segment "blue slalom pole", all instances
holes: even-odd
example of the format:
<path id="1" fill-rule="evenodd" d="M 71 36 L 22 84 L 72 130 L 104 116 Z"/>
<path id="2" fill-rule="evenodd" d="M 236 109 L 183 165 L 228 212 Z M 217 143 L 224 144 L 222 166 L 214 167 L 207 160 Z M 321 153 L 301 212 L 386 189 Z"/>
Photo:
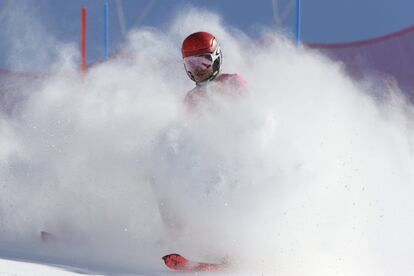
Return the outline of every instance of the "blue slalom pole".
<path id="1" fill-rule="evenodd" d="M 296 5 L 297 10 L 296 15 L 297 15 L 296 20 L 296 37 L 297 45 L 300 45 L 302 41 L 301 35 L 302 29 L 302 20 L 301 16 L 302 10 L 301 12 L 302 7 L 301 4 L 302 6 L 301 0 L 297 0 Z"/>
<path id="2" fill-rule="evenodd" d="M 107 60 L 108 60 L 109 56 L 109 9 L 108 0 L 106 0 L 104 4 L 104 59 Z"/>

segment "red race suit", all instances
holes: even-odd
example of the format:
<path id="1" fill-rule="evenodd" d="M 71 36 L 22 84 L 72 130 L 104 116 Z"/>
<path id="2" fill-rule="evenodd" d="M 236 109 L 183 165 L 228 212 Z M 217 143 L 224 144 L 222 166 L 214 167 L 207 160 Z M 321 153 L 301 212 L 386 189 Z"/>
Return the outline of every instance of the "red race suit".
<path id="1" fill-rule="evenodd" d="M 242 95 L 247 93 L 247 83 L 240 75 L 236 74 L 220 74 L 213 80 L 207 83 L 202 85 L 198 85 L 194 88 L 188 92 L 184 100 L 185 104 L 189 109 L 193 109 L 199 104 L 207 99 L 209 91 L 212 91 L 212 93 L 217 93 L 225 95 Z"/>

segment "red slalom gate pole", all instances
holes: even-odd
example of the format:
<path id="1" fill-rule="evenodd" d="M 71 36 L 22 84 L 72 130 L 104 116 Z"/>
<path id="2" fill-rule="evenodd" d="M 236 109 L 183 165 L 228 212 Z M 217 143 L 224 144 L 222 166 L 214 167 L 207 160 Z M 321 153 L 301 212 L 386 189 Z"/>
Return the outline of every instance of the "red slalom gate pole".
<path id="1" fill-rule="evenodd" d="M 83 75 L 84 74 L 86 74 L 87 70 L 87 51 L 86 46 L 87 46 L 86 42 L 87 36 L 86 38 L 87 32 L 87 26 L 86 22 L 87 18 L 87 10 L 84 6 L 81 11 L 81 50 L 82 62 L 81 67 Z"/>

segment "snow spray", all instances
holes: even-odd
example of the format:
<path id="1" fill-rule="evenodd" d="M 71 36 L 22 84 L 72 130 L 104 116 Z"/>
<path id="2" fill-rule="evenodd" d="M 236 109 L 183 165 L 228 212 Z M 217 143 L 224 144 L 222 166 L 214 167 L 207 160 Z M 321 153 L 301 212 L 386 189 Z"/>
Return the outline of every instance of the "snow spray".
<path id="1" fill-rule="evenodd" d="M 179 253 L 191 258 L 206 261 L 228 260 L 232 265 L 231 275 L 406 275 L 413 270 L 414 229 L 412 201 L 414 173 L 412 106 L 407 104 L 396 87 L 385 80 L 375 79 L 355 82 L 345 72 L 342 65 L 312 50 L 296 46 L 292 40 L 265 30 L 259 42 L 228 26 L 214 13 L 191 8 L 181 11 L 165 29 L 141 28 L 130 32 L 120 54 L 107 62 L 91 66 L 84 79 L 78 69 L 79 56 L 76 46 L 59 44 L 57 57 L 52 64 L 53 72 L 17 106 L 14 114 L 2 114 L 0 122 L 0 243 L 21 252 L 54 256 L 66 263 L 103 264 L 143 273 L 165 271 L 160 257 L 168 253 Z M 223 72 L 238 73 L 249 82 L 249 92 L 244 98 L 233 101 L 213 96 L 209 105 L 189 114 L 183 103 L 184 94 L 194 86 L 183 70 L 180 53 L 181 42 L 189 33 L 206 29 L 218 37 L 223 53 Z M 56 244 L 39 242 L 39 231 L 50 231 L 56 238 Z"/>

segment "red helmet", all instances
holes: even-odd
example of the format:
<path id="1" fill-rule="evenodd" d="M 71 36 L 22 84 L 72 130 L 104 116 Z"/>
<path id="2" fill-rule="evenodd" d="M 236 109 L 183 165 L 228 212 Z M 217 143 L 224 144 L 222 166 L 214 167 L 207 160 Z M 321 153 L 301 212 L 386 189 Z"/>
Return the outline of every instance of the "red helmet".
<path id="1" fill-rule="evenodd" d="M 221 64 L 221 51 L 218 43 L 215 37 L 211 34 L 207 32 L 197 32 L 190 35 L 183 41 L 182 48 L 182 54 L 184 61 L 184 67 L 189 77 L 198 84 L 200 84 L 213 79 L 218 75 Z"/>

